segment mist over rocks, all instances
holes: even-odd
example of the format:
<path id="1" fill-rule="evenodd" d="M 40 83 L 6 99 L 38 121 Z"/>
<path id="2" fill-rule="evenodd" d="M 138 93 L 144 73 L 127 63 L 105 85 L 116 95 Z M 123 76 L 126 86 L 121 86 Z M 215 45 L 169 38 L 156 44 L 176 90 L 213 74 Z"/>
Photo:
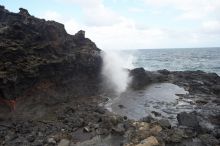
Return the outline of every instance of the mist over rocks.
<path id="1" fill-rule="evenodd" d="M 101 54 L 103 61 L 102 71 L 101 73 L 103 78 L 102 83 L 103 92 L 112 92 L 109 94 L 115 94 L 119 95 L 123 92 L 128 88 L 132 78 L 129 74 L 129 69 L 133 68 L 132 61 L 133 60 L 132 56 L 128 56 L 119 52 L 115 51 L 103 51 Z"/>

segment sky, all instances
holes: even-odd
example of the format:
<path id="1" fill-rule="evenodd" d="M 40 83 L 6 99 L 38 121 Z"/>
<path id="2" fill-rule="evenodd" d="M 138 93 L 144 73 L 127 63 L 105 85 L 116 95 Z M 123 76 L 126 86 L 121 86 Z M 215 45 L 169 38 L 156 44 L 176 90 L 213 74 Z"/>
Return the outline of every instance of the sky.
<path id="1" fill-rule="evenodd" d="M 80 30 L 86 30 L 86 36 L 96 43 L 99 48 L 104 50 L 113 49 L 137 49 L 170 48 L 182 48 L 205 47 L 220 47 L 220 0 L 0 0 L 0 5 L 4 5 L 5 8 L 13 12 L 18 12 L 20 7 L 27 9 L 31 15 L 48 20 L 54 20 L 63 23 L 68 33 L 74 34 Z"/>

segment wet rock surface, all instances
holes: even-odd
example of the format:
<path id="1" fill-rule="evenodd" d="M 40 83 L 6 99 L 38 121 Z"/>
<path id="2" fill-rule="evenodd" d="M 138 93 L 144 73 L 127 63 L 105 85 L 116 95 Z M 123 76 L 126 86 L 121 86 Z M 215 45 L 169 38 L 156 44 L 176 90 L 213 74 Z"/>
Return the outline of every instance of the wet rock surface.
<path id="1" fill-rule="evenodd" d="M 197 128 L 199 127 L 199 123 L 196 113 L 190 113 L 182 112 L 178 114 L 177 115 L 177 119 L 180 125 L 189 126 L 187 127 Z"/>

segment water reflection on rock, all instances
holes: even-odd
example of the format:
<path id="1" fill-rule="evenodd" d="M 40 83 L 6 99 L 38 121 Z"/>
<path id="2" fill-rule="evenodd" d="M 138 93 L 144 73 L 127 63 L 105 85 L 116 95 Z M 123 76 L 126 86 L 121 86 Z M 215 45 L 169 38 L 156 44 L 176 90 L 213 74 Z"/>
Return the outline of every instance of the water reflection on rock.
<path id="1" fill-rule="evenodd" d="M 190 103 L 192 102 L 190 99 L 186 100 L 182 100 L 176 95 L 184 95 L 188 93 L 188 92 L 176 85 L 169 83 L 156 83 L 158 84 L 153 84 L 147 87 L 146 89 L 142 90 L 132 91 L 130 90 L 125 92 L 120 95 L 120 97 L 112 98 L 110 100 L 106 105 L 107 108 L 111 111 L 124 116 L 127 116 L 128 118 L 137 120 L 149 115 L 150 115 L 156 118 L 159 117 L 165 117 L 176 118 L 176 114 L 182 111 L 191 110 L 195 107 Z"/>

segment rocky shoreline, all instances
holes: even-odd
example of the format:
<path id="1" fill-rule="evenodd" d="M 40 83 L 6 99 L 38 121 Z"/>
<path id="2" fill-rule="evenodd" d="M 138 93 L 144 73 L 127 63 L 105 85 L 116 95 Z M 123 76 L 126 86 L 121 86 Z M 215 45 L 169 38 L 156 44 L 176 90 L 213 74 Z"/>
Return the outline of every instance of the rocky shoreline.
<path id="1" fill-rule="evenodd" d="M 102 63 L 101 52 L 92 41 L 85 37 L 85 31 L 80 31 L 74 35 L 67 34 L 62 24 L 52 21 L 47 21 L 33 17 L 24 9 L 20 9 L 20 13 L 13 13 L 0 6 L 0 102 L 0 145 L 5 146 L 52 146 L 56 145 L 61 146 L 163 146 L 220 146 L 220 77 L 214 73 L 206 73 L 202 71 L 175 71 L 161 70 L 152 72 L 146 71 L 142 68 L 138 68 L 128 71 L 133 80 L 127 90 L 132 91 L 142 90 L 154 83 L 171 83 L 179 86 L 185 89 L 189 93 L 177 95 L 180 100 L 187 101 L 196 108 L 191 112 L 179 112 L 175 118 L 179 121 L 177 125 L 172 125 L 168 119 L 163 117 L 159 119 L 149 116 L 136 120 L 130 119 L 126 116 L 108 111 L 102 104 L 108 102 L 108 96 L 102 91 L 101 82 L 102 78 L 100 74 Z M 154 115 L 160 116 L 160 113 L 154 112 Z M 124 104 L 119 106 L 123 108 Z"/>
<path id="2" fill-rule="evenodd" d="M 196 87 L 191 85 L 196 81 L 200 83 L 207 81 L 218 81 L 220 77 L 215 74 L 210 74 L 199 71 L 197 72 L 169 72 L 169 76 L 173 76 L 171 81 L 167 75 L 160 74 L 164 77 L 163 81 L 172 82 L 182 86 L 188 88 L 189 94 L 180 98 L 190 98 L 195 101 L 194 105 L 202 110 L 208 102 L 213 102 L 213 104 L 217 104 L 217 107 L 215 115 L 207 115 L 209 119 L 209 122 L 215 125 L 215 129 L 209 129 L 205 126 L 201 124 L 201 113 L 193 112 L 189 113 L 183 112 L 178 114 L 177 117 L 179 123 L 175 126 L 171 126 L 170 122 L 166 119 L 157 120 L 150 116 L 141 119 L 137 121 L 129 119 L 125 116 L 120 116 L 110 112 L 102 106 L 98 106 L 103 103 L 108 99 L 101 96 L 79 97 L 75 97 L 68 101 L 51 106 L 51 111 L 39 118 L 35 118 L 21 115 L 26 113 L 19 113 L 19 111 L 14 111 L 8 119 L 2 119 L 0 122 L 1 134 L 0 132 L 1 145 L 29 145 L 38 146 L 42 145 L 77 146 L 88 146 L 92 145 L 97 146 L 111 145 L 138 146 L 152 146 L 156 145 L 181 146 L 188 146 L 192 145 L 201 146 L 218 146 L 219 144 L 220 133 L 219 120 L 219 95 L 216 89 L 211 86 L 207 86 L 207 90 L 202 91 L 198 90 L 201 86 Z M 185 78 L 189 77 L 189 74 L 196 75 L 199 79 L 194 78 L 194 81 L 186 79 L 185 80 L 181 80 L 176 77 L 181 75 L 181 78 Z M 150 73 L 155 74 L 155 72 L 144 72 L 148 74 Z M 193 86 L 193 90 L 189 88 Z M 217 82 L 212 85 L 215 86 Z M 207 92 L 208 89 L 211 92 Z"/>

